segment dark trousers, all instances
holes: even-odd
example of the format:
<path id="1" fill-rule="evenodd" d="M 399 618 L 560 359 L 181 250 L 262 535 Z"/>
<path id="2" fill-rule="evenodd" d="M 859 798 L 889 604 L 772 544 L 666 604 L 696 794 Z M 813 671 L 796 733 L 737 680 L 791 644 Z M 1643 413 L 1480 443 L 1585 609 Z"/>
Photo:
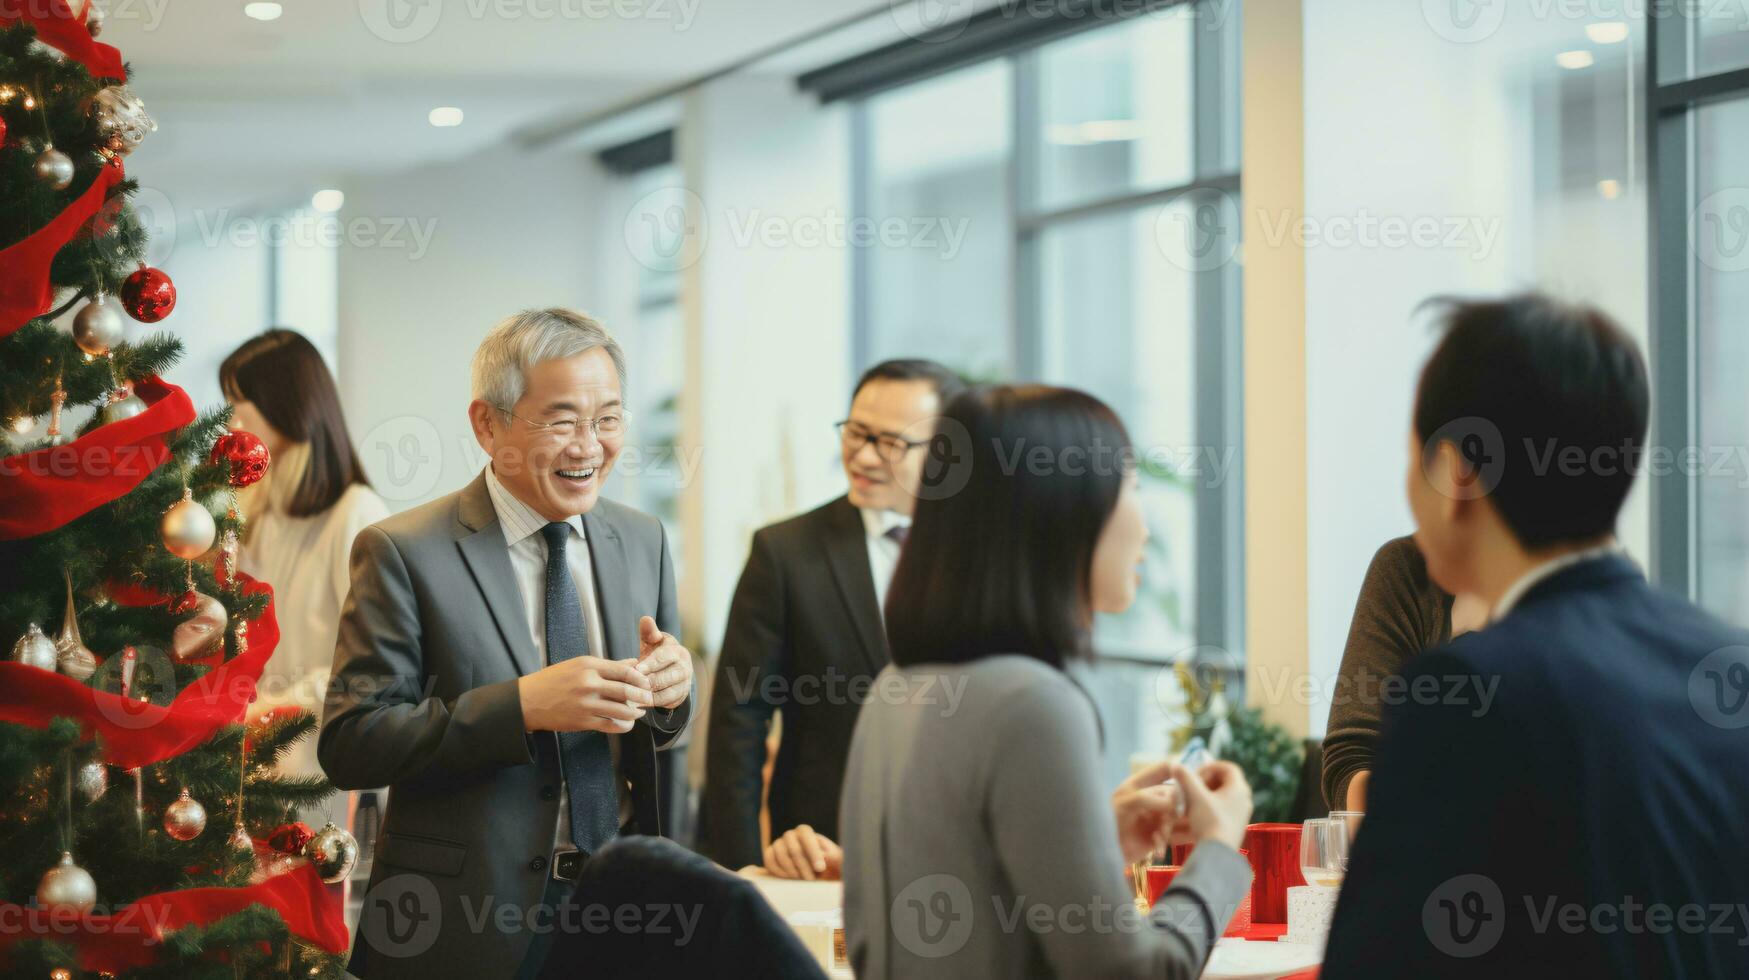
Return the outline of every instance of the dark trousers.
<path id="1" fill-rule="evenodd" d="M 562 906 L 571 901 L 576 882 L 555 880 L 549 875 L 542 900 L 543 907 L 550 917 L 548 921 L 555 927 L 534 932 L 526 958 L 517 974 L 518 980 L 534 980 L 540 974 L 553 941 Z"/>

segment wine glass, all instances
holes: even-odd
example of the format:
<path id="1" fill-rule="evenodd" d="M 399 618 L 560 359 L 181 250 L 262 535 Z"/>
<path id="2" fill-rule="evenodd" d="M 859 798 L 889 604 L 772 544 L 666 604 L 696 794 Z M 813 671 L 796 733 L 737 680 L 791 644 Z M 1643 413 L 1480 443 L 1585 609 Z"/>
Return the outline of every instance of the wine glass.
<path id="1" fill-rule="evenodd" d="M 1316 818 L 1306 820 L 1302 827 L 1300 847 L 1300 863 L 1302 873 L 1309 884 L 1325 887 L 1338 887 L 1346 867 L 1347 842 L 1345 824 L 1330 819 Z"/>
<path id="2" fill-rule="evenodd" d="M 1352 845 L 1358 833 L 1364 815 L 1363 811 L 1348 811 L 1333 811 L 1328 815 L 1331 820 L 1341 822 L 1346 826 L 1348 843 Z"/>

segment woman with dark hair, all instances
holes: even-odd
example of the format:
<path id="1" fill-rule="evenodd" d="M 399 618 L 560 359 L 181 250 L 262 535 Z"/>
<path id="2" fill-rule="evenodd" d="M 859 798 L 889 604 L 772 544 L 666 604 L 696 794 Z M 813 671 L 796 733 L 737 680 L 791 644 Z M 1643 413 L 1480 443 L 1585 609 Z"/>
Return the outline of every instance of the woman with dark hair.
<path id="1" fill-rule="evenodd" d="M 221 387 L 233 411 L 231 427 L 259 436 L 273 457 L 265 478 L 238 494 L 239 510 L 246 522 L 239 557 L 241 571 L 273 584 L 281 640 L 263 672 L 250 716 L 256 718 L 280 706 L 297 705 L 321 713 L 335 649 L 339 615 L 350 585 L 349 558 L 354 537 L 363 527 L 389 516 L 383 501 L 370 489 L 347 430 L 334 380 L 319 352 L 303 335 L 276 327 L 246 341 L 226 358 L 219 369 Z M 281 771 L 288 775 L 320 775 L 313 737 L 299 741 L 282 759 Z M 345 794 L 331 804 L 329 816 L 345 827 Z"/>
<path id="2" fill-rule="evenodd" d="M 1080 391 L 1040 386 L 1000 386 L 969 390 L 949 404 L 932 447 L 913 524 L 893 578 L 885 611 L 893 663 L 876 678 L 853 737 L 841 808 L 846 930 L 852 967 L 860 978 L 1063 976 L 1186 978 L 1195 977 L 1250 883 L 1249 865 L 1237 852 L 1251 808 L 1249 788 L 1237 767 L 1219 762 L 1198 772 L 1165 764 L 1137 773 L 1108 798 L 1096 778 L 1101 730 L 1094 703 L 1072 676 L 1089 656 L 1094 612 L 1119 613 L 1133 601 L 1147 535 L 1127 434 L 1109 407 Z M 1146 919 L 1136 908 L 1126 864 L 1175 841 L 1199 845 Z M 1051 928 L 1037 928 L 1041 908 L 1050 912 Z"/>

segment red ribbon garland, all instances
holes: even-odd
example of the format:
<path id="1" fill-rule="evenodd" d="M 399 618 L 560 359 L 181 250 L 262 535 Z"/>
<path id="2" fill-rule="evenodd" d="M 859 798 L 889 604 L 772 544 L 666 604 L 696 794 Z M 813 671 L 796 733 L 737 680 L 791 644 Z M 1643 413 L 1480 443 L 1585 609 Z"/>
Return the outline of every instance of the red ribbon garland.
<path id="1" fill-rule="evenodd" d="M 0 662 L 0 721 L 45 729 L 54 718 L 67 717 L 78 721 L 87 735 L 100 737 L 103 761 L 125 769 L 141 767 L 179 755 L 209 739 L 221 727 L 241 721 L 256 690 L 256 683 L 279 638 L 270 585 L 238 573 L 245 593 L 268 595 L 270 601 L 260 616 L 249 624 L 247 650 L 181 690 L 168 707 L 126 698 L 89 687 L 70 677 L 18 662 Z"/>
<path id="2" fill-rule="evenodd" d="M 128 493 L 170 456 L 165 434 L 196 419 L 193 404 L 183 389 L 152 377 L 135 383 L 135 394 L 148 404 L 148 409 L 137 416 L 100 426 L 64 446 L 48 447 L 0 459 L 0 540 L 22 539 L 46 533 Z"/>
<path id="3" fill-rule="evenodd" d="M 206 925 L 258 904 L 277 912 L 291 933 L 333 954 L 345 952 L 349 937 L 339 905 L 327 890 L 313 866 L 306 864 L 245 888 L 204 887 L 148 895 L 110 915 L 71 915 L 44 909 L 0 903 L 0 919 L 10 924 L 0 932 L 0 965 L 11 966 L 10 948 L 20 940 L 40 938 L 73 943 L 77 948 L 77 965 L 80 970 L 119 973 L 150 966 L 158 959 L 157 947 L 169 932 L 186 927 Z"/>
<path id="4" fill-rule="evenodd" d="M 119 51 L 112 46 L 97 42 L 92 38 L 84 16 L 73 12 L 66 0 L 0 0 L 0 28 L 10 28 L 22 21 L 34 27 L 41 41 L 59 50 L 82 64 L 97 78 L 125 79 L 125 70 Z"/>
<path id="5" fill-rule="evenodd" d="M 0 338 L 9 335 L 34 318 L 47 312 L 54 302 L 54 289 L 49 279 L 50 264 L 57 253 L 103 205 L 111 188 L 124 177 L 122 166 L 118 164 L 103 166 L 90 186 L 53 220 L 19 242 L 0 250 Z M 13 0 L 0 0 L 1 6 Z"/>

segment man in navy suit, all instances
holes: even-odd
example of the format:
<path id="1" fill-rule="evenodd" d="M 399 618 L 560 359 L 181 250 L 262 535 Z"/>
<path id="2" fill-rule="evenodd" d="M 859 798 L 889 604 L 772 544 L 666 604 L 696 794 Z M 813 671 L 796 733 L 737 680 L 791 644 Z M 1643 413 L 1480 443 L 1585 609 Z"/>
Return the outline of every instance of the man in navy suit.
<path id="1" fill-rule="evenodd" d="M 1430 574 L 1448 593 L 1477 593 L 1491 604 L 1490 625 L 1413 660 L 1388 698 L 1380 761 L 1328 944 L 1323 977 L 1749 977 L 1749 635 L 1650 585 L 1614 541 L 1615 520 L 1642 461 L 1649 403 L 1646 369 L 1633 342 L 1603 313 L 1534 296 L 1448 306 L 1445 336 L 1423 371 L 1415 404 L 1408 495 Z"/>

